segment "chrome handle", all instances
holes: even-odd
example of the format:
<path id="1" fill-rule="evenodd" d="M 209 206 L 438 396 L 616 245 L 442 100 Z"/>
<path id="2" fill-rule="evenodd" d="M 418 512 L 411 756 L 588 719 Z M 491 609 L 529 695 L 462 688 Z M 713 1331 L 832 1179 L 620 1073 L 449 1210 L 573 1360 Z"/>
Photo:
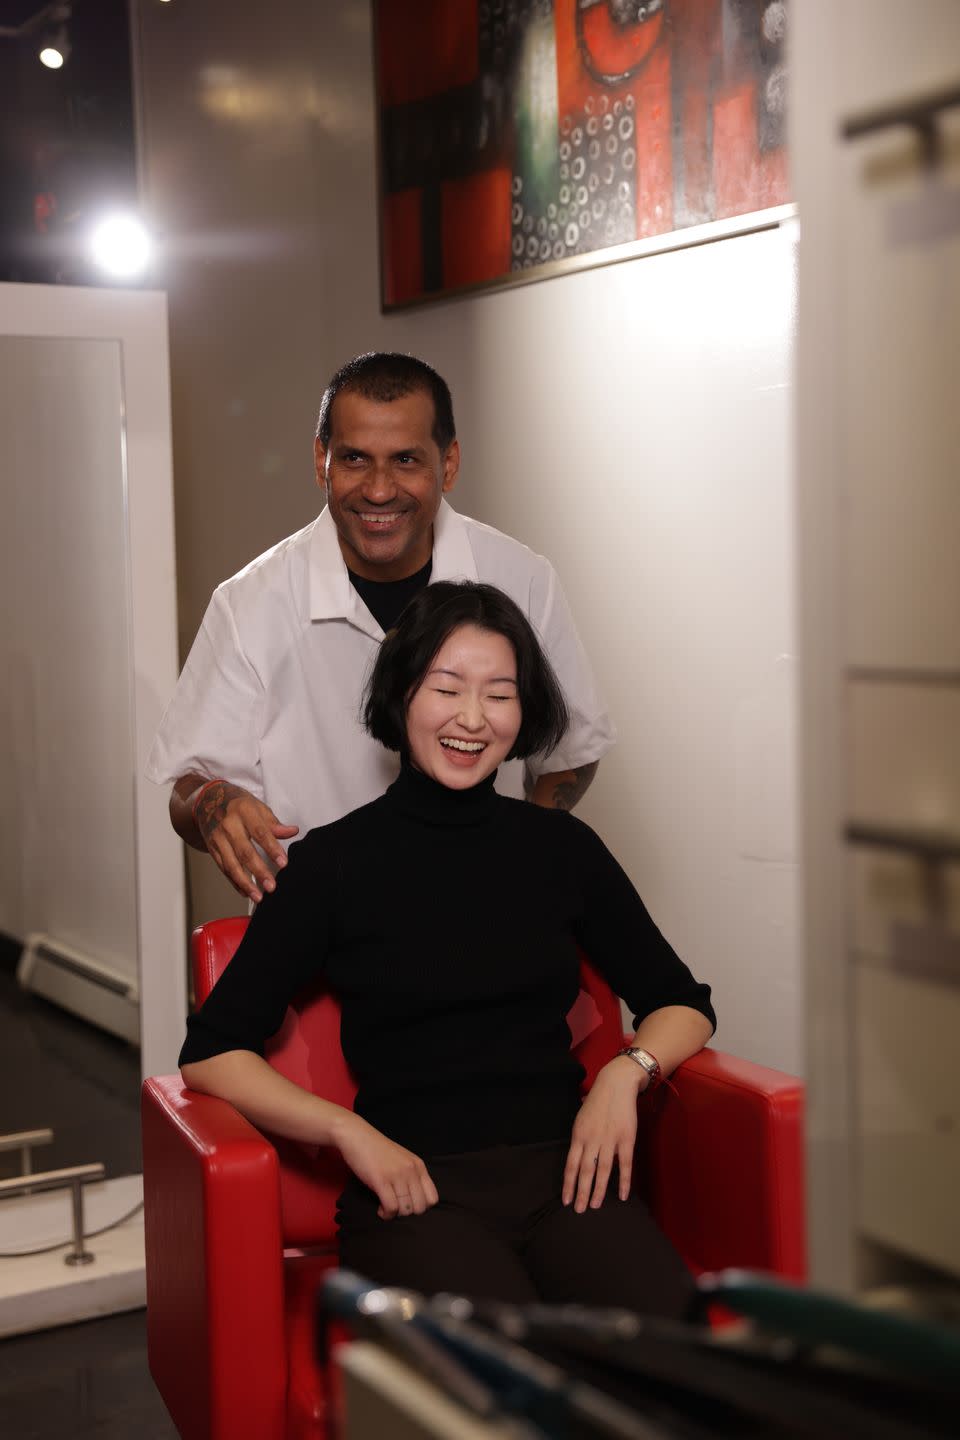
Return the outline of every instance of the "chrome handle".
<path id="1" fill-rule="evenodd" d="M 21 1175 L 28 1175 L 32 1168 L 32 1156 L 31 1152 L 33 1147 L 52 1143 L 55 1135 L 49 1127 L 27 1131 L 0 1135 L 0 1153 L 18 1149 L 21 1153 Z"/>
<path id="2" fill-rule="evenodd" d="M 71 1188 L 73 1231 L 72 1249 L 64 1258 L 68 1265 L 87 1264 L 95 1259 L 93 1253 L 84 1249 L 83 1197 L 82 1188 L 84 1184 L 104 1179 L 106 1169 L 102 1163 L 96 1162 L 90 1164 L 37 1173 L 26 1177 L 17 1177 L 0 1181 L 0 1198 L 64 1188 Z"/>

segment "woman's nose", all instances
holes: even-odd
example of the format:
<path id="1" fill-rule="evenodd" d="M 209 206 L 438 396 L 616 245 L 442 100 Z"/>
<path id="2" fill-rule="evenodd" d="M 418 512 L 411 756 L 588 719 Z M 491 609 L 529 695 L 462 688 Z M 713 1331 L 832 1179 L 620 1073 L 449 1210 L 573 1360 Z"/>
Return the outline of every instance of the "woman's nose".
<path id="1" fill-rule="evenodd" d="M 485 722 L 482 707 L 478 699 L 468 698 L 463 698 L 458 718 L 458 723 L 467 730 L 478 730 L 482 728 Z"/>

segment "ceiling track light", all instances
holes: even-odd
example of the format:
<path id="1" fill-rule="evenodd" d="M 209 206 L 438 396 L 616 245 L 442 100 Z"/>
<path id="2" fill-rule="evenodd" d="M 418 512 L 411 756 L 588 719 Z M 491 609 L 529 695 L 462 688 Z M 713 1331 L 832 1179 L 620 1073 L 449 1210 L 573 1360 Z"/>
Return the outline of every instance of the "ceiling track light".
<path id="1" fill-rule="evenodd" d="M 37 55 L 41 62 L 49 69 L 61 69 L 69 57 L 71 48 L 69 39 L 68 26 L 72 12 L 72 4 L 67 0 L 56 0 L 40 7 L 18 26 L 0 26 L 0 38 L 25 39 L 38 30 Z"/>
<path id="2" fill-rule="evenodd" d="M 67 3 L 58 3 L 49 8 L 47 20 L 47 27 L 41 34 L 38 46 L 38 58 L 48 69 L 61 69 L 69 58 L 71 48 L 67 23 L 71 17 L 71 5 Z"/>

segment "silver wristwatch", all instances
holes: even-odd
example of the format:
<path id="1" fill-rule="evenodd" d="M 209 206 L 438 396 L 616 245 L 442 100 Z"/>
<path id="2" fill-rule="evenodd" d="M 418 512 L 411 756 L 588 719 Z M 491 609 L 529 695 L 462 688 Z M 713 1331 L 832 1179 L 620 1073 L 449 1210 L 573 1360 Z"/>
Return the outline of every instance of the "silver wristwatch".
<path id="1" fill-rule="evenodd" d="M 619 1055 L 628 1056 L 646 1072 L 649 1078 L 649 1086 L 654 1087 L 660 1079 L 661 1069 L 660 1065 L 656 1058 L 647 1051 L 639 1047 L 626 1046 L 619 1051 Z"/>

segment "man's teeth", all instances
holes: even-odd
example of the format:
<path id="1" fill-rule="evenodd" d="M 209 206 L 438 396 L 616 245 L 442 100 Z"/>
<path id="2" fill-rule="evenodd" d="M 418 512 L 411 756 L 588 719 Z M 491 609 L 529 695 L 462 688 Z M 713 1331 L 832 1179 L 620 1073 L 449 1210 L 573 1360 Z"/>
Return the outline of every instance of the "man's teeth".
<path id="1" fill-rule="evenodd" d="M 371 513 L 360 512 L 361 519 L 365 522 L 372 523 L 388 524 L 397 519 L 400 512 L 382 513 L 383 512 Z"/>
<path id="2" fill-rule="evenodd" d="M 478 753 L 482 751 L 486 748 L 486 742 L 472 742 L 450 738 L 441 738 L 439 743 L 443 746 L 469 753 Z"/>

